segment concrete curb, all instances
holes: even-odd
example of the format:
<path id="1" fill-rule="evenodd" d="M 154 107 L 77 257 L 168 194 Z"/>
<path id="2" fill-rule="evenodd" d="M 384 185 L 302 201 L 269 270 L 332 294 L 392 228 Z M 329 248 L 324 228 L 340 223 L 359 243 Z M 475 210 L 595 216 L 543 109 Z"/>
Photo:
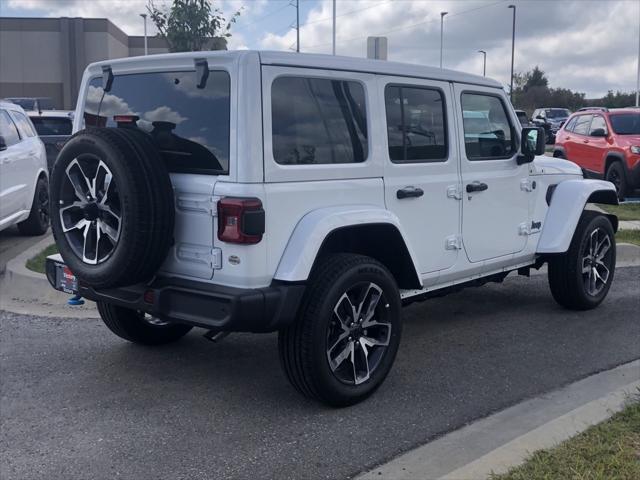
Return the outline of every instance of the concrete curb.
<path id="1" fill-rule="evenodd" d="M 35 256 L 54 242 L 53 236 L 49 235 L 11 260 L 7 262 L 5 274 L 0 287 L 0 309 L 18 313 L 58 317 L 97 318 L 98 314 L 93 303 L 88 301 L 85 305 L 72 307 L 66 304 L 70 295 L 54 290 L 50 285 L 45 275 L 26 269 L 26 261 Z"/>
<path id="2" fill-rule="evenodd" d="M 518 404 L 448 434 L 430 443 L 415 449 L 371 471 L 358 476 L 357 480 L 370 480 L 383 478 L 387 480 L 439 479 L 444 480 L 474 480 L 486 478 L 492 473 L 503 473 L 523 462 L 535 450 L 552 447 L 591 426 L 605 420 L 624 407 L 632 395 L 637 395 L 640 388 L 640 359 L 606 371 L 593 375 L 556 391 Z"/>

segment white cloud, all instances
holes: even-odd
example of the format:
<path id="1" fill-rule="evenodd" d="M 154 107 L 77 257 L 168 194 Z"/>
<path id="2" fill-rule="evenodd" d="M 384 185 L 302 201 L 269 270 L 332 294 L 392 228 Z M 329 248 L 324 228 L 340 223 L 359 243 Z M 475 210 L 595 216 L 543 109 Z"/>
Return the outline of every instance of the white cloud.
<path id="1" fill-rule="evenodd" d="M 419 1 L 379 1 L 356 0 L 337 3 L 337 54 L 362 57 L 366 55 L 366 36 L 371 35 L 387 35 L 389 44 L 389 59 L 435 66 L 439 65 L 440 35 L 440 11 L 449 11 L 444 20 L 444 67 L 478 74 L 482 74 L 482 57 L 476 50 L 487 50 L 487 74 L 508 85 L 510 74 L 512 11 L 506 7 L 512 2 L 517 5 L 515 71 L 524 72 L 538 65 L 546 72 L 552 86 L 586 92 L 588 96 L 601 96 L 609 89 L 630 91 L 635 88 L 639 2 L 622 0 L 596 1 L 588 0 L 542 1 L 517 0 Z M 332 34 L 332 0 L 320 0 L 301 24 L 301 48 L 303 52 L 330 53 Z M 295 30 L 280 33 L 266 32 L 259 41 L 259 48 L 286 50 L 295 42 Z"/>
<path id="2" fill-rule="evenodd" d="M 100 116 L 107 117 L 111 117 L 116 114 L 123 115 L 137 115 L 137 113 L 133 112 L 127 102 L 115 95 L 106 93 L 103 99 L 103 92 L 102 88 L 95 87 L 91 85 L 88 88 L 85 104 L 85 109 L 88 113 L 97 114 L 99 107 Z"/>
<path id="3" fill-rule="evenodd" d="M 160 106 L 153 110 L 144 113 L 143 118 L 149 122 L 160 121 L 170 122 L 177 125 L 188 119 L 184 117 L 177 112 L 166 106 Z"/>

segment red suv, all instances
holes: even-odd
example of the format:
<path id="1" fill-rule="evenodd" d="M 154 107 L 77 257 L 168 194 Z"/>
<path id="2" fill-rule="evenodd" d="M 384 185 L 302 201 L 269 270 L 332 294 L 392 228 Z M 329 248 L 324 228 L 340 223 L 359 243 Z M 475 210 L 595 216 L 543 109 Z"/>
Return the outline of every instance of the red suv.
<path id="1" fill-rule="evenodd" d="M 640 186 L 640 109 L 634 108 L 621 109 L 581 111 L 572 115 L 557 133 L 553 156 L 570 160 L 582 167 L 585 177 L 606 179 L 614 184 L 621 199 Z"/>

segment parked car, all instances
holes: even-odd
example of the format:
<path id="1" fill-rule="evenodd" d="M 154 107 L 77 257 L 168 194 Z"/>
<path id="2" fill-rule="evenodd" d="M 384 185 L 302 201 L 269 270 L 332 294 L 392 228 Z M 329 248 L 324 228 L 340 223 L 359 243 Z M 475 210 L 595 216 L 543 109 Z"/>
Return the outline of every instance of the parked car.
<path id="1" fill-rule="evenodd" d="M 54 287 L 95 301 L 103 321 L 113 333 L 131 342 L 153 346 L 178 340 L 194 327 L 206 328 L 210 339 L 232 332 L 279 332 L 278 354 L 289 381 L 303 394 L 334 406 L 354 404 L 374 392 L 389 372 L 400 344 L 402 305 L 486 282 L 501 282 L 511 271 L 523 274 L 548 262 L 552 296 L 564 307 L 581 310 L 596 307 L 607 295 L 614 273 L 616 216 L 584 210 L 585 202 L 618 203 L 614 187 L 608 182 L 583 179 L 581 170 L 572 162 L 543 156 L 544 142 L 540 128 L 520 128 L 518 119 L 500 83 L 487 78 L 435 68 L 365 59 L 273 52 L 234 51 L 186 53 L 111 60 L 89 65 L 83 77 L 73 128 L 78 132 L 84 119 L 87 129 L 76 133 L 63 147 L 51 173 L 52 223 L 60 255 L 47 260 L 47 276 Z"/>
<path id="2" fill-rule="evenodd" d="M 36 111 L 53 110 L 54 108 L 53 100 L 48 97 L 12 97 L 5 99 L 8 101 L 18 105 L 22 107 L 26 111 Z"/>
<path id="3" fill-rule="evenodd" d="M 59 152 L 64 144 L 71 135 L 73 127 L 73 111 L 50 110 L 40 112 L 34 111 L 28 112 L 30 118 L 38 134 L 45 145 L 47 154 L 47 162 L 50 171 Z"/>
<path id="4" fill-rule="evenodd" d="M 603 178 L 615 185 L 618 195 L 622 199 L 634 190 L 640 188 L 640 111 L 636 109 L 613 109 L 606 111 L 578 112 L 570 117 L 558 133 L 553 156 L 571 160 L 582 168 L 586 177 L 593 178 Z"/>
<path id="5" fill-rule="evenodd" d="M 571 114 L 569 110 L 565 108 L 539 108 L 534 111 L 531 120 L 534 125 L 544 128 L 546 136 L 546 144 L 552 144 L 555 142 L 555 135 L 558 130 Z"/>
<path id="6" fill-rule="evenodd" d="M 41 235 L 47 231 L 49 224 L 49 210 L 48 177 L 45 147 L 38 137 L 32 124 L 21 107 L 11 102 L 0 102 L 0 231 L 17 224 L 19 231 L 25 235 Z"/>
<path id="7" fill-rule="evenodd" d="M 529 121 L 527 114 L 524 110 L 515 110 L 516 115 L 522 127 L 527 127 L 536 126 L 536 125 Z"/>

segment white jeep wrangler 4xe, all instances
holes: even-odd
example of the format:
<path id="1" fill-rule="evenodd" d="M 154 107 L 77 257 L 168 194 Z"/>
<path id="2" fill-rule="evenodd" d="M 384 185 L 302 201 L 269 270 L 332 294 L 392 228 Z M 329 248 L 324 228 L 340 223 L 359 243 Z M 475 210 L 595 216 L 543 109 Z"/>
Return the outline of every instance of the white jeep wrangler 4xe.
<path id="1" fill-rule="evenodd" d="M 280 360 L 289 380 L 301 393 L 334 406 L 353 404 L 371 395 L 389 373 L 401 339 L 401 305 L 488 281 L 501 281 L 511 270 L 523 274 L 548 262 L 550 289 L 555 300 L 569 309 L 594 309 L 606 296 L 614 276 L 616 217 L 584 209 L 588 202 L 617 204 L 615 189 L 609 182 L 583 179 L 580 168 L 568 161 L 542 156 L 545 136 L 536 128 L 522 128 L 500 84 L 486 78 L 441 69 L 357 58 L 268 52 L 241 51 L 174 54 L 114 60 L 89 65 L 84 74 L 75 116 L 74 134 L 59 154 L 51 175 L 52 227 L 62 257 L 49 258 L 46 271 L 53 287 L 96 301 L 103 321 L 116 335 L 138 344 L 162 344 L 180 339 L 193 327 L 207 328 L 210 338 L 230 332 L 279 332 Z"/>

